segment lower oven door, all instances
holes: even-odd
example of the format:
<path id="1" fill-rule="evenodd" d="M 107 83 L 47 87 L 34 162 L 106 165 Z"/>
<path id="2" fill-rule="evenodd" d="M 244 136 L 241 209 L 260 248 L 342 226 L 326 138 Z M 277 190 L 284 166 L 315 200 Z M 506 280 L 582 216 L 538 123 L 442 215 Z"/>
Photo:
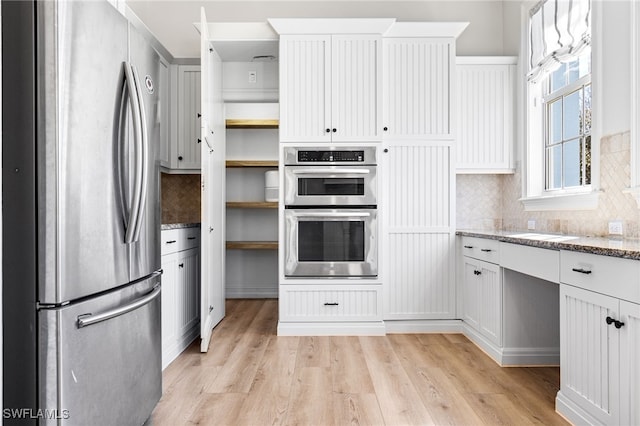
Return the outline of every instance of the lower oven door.
<path id="1" fill-rule="evenodd" d="M 377 277 L 377 209 L 285 209 L 286 232 L 285 259 L 285 276 L 302 277 Z"/>

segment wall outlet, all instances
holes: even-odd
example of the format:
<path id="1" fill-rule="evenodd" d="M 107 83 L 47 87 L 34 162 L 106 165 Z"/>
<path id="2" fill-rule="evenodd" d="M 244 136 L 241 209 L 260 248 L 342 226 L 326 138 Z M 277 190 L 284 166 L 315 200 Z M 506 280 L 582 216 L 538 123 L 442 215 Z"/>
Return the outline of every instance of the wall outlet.
<path id="1" fill-rule="evenodd" d="M 251 83 L 256 83 L 257 81 L 257 72 L 255 71 L 249 71 L 248 74 L 248 82 Z"/>
<path id="2" fill-rule="evenodd" d="M 614 221 L 609 221 L 608 226 L 610 235 L 616 235 L 620 236 L 623 235 L 623 222 L 620 220 L 616 220 Z"/>
<path id="3" fill-rule="evenodd" d="M 529 219 L 527 223 L 527 229 L 530 230 L 535 230 L 536 225 L 536 221 L 533 219 Z"/>

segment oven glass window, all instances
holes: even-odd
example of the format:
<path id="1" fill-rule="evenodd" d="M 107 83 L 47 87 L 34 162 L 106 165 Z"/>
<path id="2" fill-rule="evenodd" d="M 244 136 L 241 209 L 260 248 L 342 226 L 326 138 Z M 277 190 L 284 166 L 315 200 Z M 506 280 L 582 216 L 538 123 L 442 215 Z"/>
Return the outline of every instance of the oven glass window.
<path id="1" fill-rule="evenodd" d="M 303 262 L 327 262 L 331 261 L 340 262 L 363 262 L 365 257 L 364 229 L 365 221 L 300 221 L 298 239 L 298 261 Z"/>
<path id="2" fill-rule="evenodd" d="M 365 186 L 364 178 L 300 178 L 298 181 L 298 195 L 303 196 L 347 196 L 351 195 L 360 196 L 364 196 Z"/>

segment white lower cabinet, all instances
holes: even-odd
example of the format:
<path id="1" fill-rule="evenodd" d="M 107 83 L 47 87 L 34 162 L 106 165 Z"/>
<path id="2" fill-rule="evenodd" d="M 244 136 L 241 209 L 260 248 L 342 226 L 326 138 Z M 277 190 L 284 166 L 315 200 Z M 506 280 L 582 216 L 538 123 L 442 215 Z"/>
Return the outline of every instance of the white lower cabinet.
<path id="1" fill-rule="evenodd" d="M 464 256 L 464 285 L 463 289 L 464 299 L 463 321 L 493 343 L 499 346 L 502 344 L 502 282 L 499 265 L 494 264 Z"/>
<path id="2" fill-rule="evenodd" d="M 162 363 L 163 369 L 175 359 L 199 334 L 200 319 L 199 314 L 200 270 L 200 249 L 194 234 L 200 232 L 200 228 L 189 228 L 176 230 L 162 231 L 163 235 L 162 267 L 163 271 L 162 284 L 162 301 L 161 305 L 162 313 Z"/>
<path id="3" fill-rule="evenodd" d="M 561 357 L 561 387 L 556 402 L 556 409 L 574 424 L 640 425 L 640 304 L 620 299 L 615 295 L 626 288 L 637 287 L 638 276 L 626 274 L 639 267 L 637 261 L 561 252 L 563 262 L 561 272 L 564 281 L 571 281 L 572 286 L 561 282 L 560 297 Z M 617 276 L 613 281 L 601 273 L 617 265 L 621 276 L 629 276 L 631 282 L 622 283 Z M 606 294 L 574 286 L 581 285 L 592 287 L 599 283 L 601 291 L 611 293 Z"/>

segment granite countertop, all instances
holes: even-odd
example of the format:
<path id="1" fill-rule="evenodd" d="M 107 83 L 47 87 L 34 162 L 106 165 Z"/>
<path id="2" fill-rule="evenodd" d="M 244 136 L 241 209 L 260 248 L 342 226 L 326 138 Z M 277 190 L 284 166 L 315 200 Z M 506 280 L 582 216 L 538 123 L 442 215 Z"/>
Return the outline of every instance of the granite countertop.
<path id="1" fill-rule="evenodd" d="M 174 223 L 170 224 L 161 224 L 161 230 L 181 229 L 184 228 L 200 227 L 202 225 L 199 223 Z"/>
<path id="2" fill-rule="evenodd" d="M 456 235 L 491 239 L 509 243 L 524 245 L 546 249 L 575 251 L 592 254 L 624 258 L 629 259 L 640 260 L 640 240 L 616 239 L 611 239 L 600 237 L 575 236 L 545 233 L 540 233 L 533 231 L 507 231 L 473 230 L 457 230 Z"/>

